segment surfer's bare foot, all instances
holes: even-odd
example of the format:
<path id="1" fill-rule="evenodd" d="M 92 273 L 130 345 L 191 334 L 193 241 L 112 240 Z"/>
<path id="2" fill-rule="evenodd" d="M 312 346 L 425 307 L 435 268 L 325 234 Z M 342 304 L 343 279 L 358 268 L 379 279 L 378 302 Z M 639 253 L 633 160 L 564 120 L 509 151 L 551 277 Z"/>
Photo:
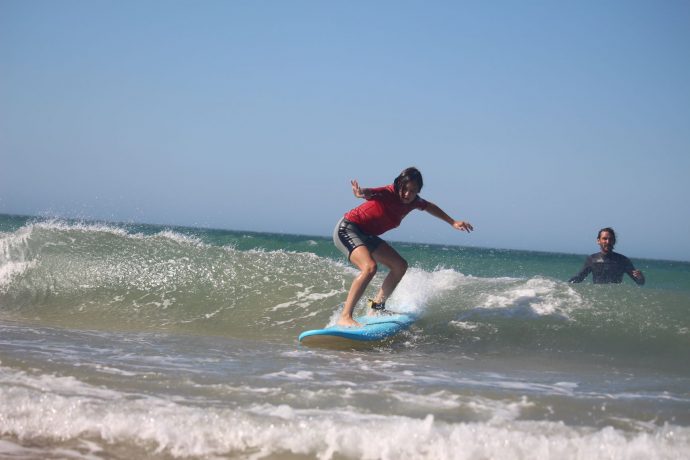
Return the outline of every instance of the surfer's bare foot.
<path id="1" fill-rule="evenodd" d="M 356 321 L 352 318 L 341 318 L 335 323 L 339 326 L 348 327 L 362 327 L 361 323 L 360 323 Z"/>

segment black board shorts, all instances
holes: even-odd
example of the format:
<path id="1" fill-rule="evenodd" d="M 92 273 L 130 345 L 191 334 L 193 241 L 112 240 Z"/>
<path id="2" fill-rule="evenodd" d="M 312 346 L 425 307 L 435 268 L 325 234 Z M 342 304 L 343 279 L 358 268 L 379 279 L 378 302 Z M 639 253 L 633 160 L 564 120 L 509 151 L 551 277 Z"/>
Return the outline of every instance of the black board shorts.
<path id="1" fill-rule="evenodd" d="M 333 234 L 333 240 L 336 247 L 349 259 L 353 250 L 360 246 L 366 246 L 369 250 L 372 254 L 378 246 L 384 242 L 381 238 L 375 235 L 370 235 L 364 232 L 355 224 L 342 217 L 335 228 Z"/>

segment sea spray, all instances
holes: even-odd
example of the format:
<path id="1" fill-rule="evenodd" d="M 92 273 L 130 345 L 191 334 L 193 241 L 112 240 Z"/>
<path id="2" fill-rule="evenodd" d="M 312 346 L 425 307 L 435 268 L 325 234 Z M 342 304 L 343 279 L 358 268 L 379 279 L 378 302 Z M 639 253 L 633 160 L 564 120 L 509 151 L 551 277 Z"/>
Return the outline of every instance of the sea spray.
<path id="1" fill-rule="evenodd" d="M 343 259 L 327 238 L 143 225 L 0 217 L 0 455 L 22 458 L 282 458 L 293 456 L 300 458 L 682 458 L 690 448 L 690 369 L 690 311 L 690 282 L 687 262 L 635 261 L 646 273 L 648 285 L 570 285 L 564 281 L 582 264 L 582 256 L 391 242 L 411 264 L 388 307 L 420 314 L 420 319 L 400 337 L 359 351 L 302 348 L 295 339 L 302 330 L 324 327 L 335 317 L 357 272 Z M 367 295 L 379 288 L 386 271 L 381 269 Z"/>

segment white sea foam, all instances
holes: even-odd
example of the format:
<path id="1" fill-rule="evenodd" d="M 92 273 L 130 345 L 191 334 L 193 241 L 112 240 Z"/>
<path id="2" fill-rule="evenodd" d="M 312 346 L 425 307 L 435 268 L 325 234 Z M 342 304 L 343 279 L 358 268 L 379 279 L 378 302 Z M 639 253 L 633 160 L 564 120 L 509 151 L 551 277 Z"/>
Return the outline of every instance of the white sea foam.
<path id="1" fill-rule="evenodd" d="M 20 232 L 25 230 L 30 232 L 34 229 L 68 232 L 97 233 L 110 234 L 116 236 L 137 239 L 158 239 L 162 238 L 171 240 L 181 244 L 204 245 L 201 239 L 197 237 L 180 233 L 169 229 L 163 230 L 151 235 L 146 235 L 142 233 L 132 233 L 121 227 L 110 223 L 86 222 L 70 222 L 59 219 L 52 219 L 28 224 L 18 231 Z"/>
<path id="2" fill-rule="evenodd" d="M 199 406 L 182 401 L 177 402 L 157 397 L 122 393 L 97 388 L 71 378 L 48 376 L 35 377 L 0 367 L 0 433 L 31 445 L 49 445 L 45 450 L 32 446 L 32 454 L 54 452 L 60 444 L 91 442 L 90 453 L 95 457 L 103 456 L 101 449 L 149 446 L 149 453 L 166 454 L 175 457 L 208 457 L 229 455 L 256 458 L 288 454 L 303 455 L 321 459 L 343 458 L 428 459 L 524 458 L 537 459 L 675 459 L 684 457 L 690 447 L 690 428 L 678 426 L 645 426 L 631 433 L 609 427 L 601 429 L 568 426 L 560 422 L 516 420 L 520 412 L 531 404 L 525 400 L 507 403 L 478 399 L 473 401 L 477 411 L 492 414 L 486 422 L 447 422 L 430 415 L 419 417 L 374 414 L 349 408 L 319 409 L 299 409 L 286 404 L 251 404 L 245 407 Z M 2 442 L 0 451 L 20 453 L 26 448 L 9 442 Z M 81 458 L 76 452 L 66 458 Z"/>
<path id="3" fill-rule="evenodd" d="M 575 309 L 581 307 L 584 303 L 580 295 L 569 286 L 541 277 L 535 277 L 522 282 L 512 283 L 498 292 L 494 288 L 494 292 L 483 294 L 480 299 L 481 306 L 476 308 L 465 314 L 463 318 L 476 315 L 518 317 L 540 317 L 547 316 L 566 320 L 570 319 L 570 313 Z"/>
<path id="4" fill-rule="evenodd" d="M 305 371 L 301 370 L 294 373 L 290 373 L 285 371 L 281 371 L 263 376 L 268 379 L 273 379 L 294 381 L 313 380 L 314 378 L 314 373 L 310 371 Z"/>
<path id="5" fill-rule="evenodd" d="M 72 448 L 58 447 L 47 447 L 25 446 L 5 440 L 0 440 L 0 458 L 19 460 L 50 459 L 68 459 L 91 460 L 98 460 L 102 458 L 99 454 L 104 450 L 95 443 L 88 441 L 80 441 L 77 446 Z"/>
<path id="6" fill-rule="evenodd" d="M 444 293 L 455 289 L 467 281 L 469 277 L 450 269 L 441 269 L 430 272 L 415 268 L 410 268 L 390 298 L 387 303 L 387 307 L 399 312 L 411 312 L 418 313 L 426 309 L 430 302 Z"/>
<path id="7" fill-rule="evenodd" d="M 327 292 L 312 292 L 313 286 L 308 286 L 304 290 L 296 292 L 296 298 L 287 302 L 280 303 L 272 307 L 269 311 L 275 311 L 287 308 L 298 307 L 304 309 L 308 308 L 316 301 L 332 298 L 343 293 L 343 290 L 337 290 L 333 289 Z"/>
<path id="8" fill-rule="evenodd" d="M 0 234 L 0 293 L 5 291 L 15 277 L 23 273 L 35 265 L 36 260 L 27 260 L 28 241 L 31 235 L 31 227 L 24 227 L 13 233 L 4 233 Z"/>
<path id="9" fill-rule="evenodd" d="M 171 240 L 181 244 L 188 244 L 198 246 L 204 246 L 204 244 L 200 238 L 188 235 L 186 235 L 170 230 L 164 230 L 154 235 L 154 237 L 163 238 Z"/>

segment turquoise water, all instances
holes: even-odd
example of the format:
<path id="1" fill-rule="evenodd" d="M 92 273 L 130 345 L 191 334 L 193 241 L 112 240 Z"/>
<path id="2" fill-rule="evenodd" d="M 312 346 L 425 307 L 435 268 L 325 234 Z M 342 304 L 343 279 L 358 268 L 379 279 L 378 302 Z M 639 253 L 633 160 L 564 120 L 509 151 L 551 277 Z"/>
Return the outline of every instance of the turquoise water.
<path id="1" fill-rule="evenodd" d="M 412 267 L 388 304 L 389 308 L 421 315 L 415 326 L 393 340 L 359 349 L 316 349 L 299 346 L 296 339 L 300 331 L 331 325 L 356 273 L 335 250 L 329 238 L 131 224 L 101 223 L 0 216 L 0 456 L 23 458 L 688 458 L 690 439 L 690 264 L 684 262 L 632 260 L 646 274 L 647 284 L 641 288 L 628 279 L 619 286 L 570 285 L 564 281 L 579 270 L 585 256 L 393 242 Z M 372 294 L 383 279 L 380 273 L 371 287 Z"/>

